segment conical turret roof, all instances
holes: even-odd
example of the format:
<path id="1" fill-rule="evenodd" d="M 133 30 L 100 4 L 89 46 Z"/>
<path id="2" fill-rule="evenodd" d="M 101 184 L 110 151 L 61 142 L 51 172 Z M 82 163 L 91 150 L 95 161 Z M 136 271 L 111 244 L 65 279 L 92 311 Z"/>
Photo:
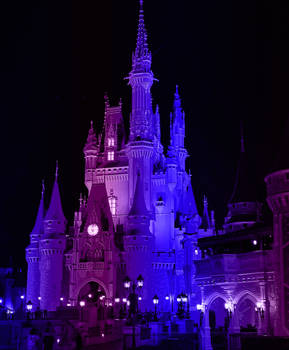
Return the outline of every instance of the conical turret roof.
<path id="1" fill-rule="evenodd" d="M 44 210 L 44 182 L 42 182 L 42 188 L 41 197 L 38 210 L 36 219 L 35 224 L 31 232 L 31 234 L 36 234 L 38 235 L 43 233 L 43 228 Z"/>
<path id="2" fill-rule="evenodd" d="M 60 194 L 58 182 L 58 164 L 56 167 L 56 171 L 54 184 L 51 197 L 50 203 L 45 218 L 46 221 L 55 221 L 66 222 L 66 218 L 65 218 L 62 207 Z"/>
<path id="3" fill-rule="evenodd" d="M 142 184 L 141 177 L 140 179 L 140 174 L 138 171 L 136 185 L 134 195 L 133 203 L 129 213 L 129 216 L 149 216 L 149 213 L 146 206 Z"/>

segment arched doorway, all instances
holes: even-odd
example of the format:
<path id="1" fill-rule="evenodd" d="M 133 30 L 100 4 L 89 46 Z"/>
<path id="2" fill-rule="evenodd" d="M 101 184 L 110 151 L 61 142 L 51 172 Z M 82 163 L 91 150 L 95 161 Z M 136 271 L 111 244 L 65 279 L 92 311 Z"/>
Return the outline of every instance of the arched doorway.
<path id="1" fill-rule="evenodd" d="M 217 298 L 213 300 L 208 309 L 209 322 L 211 337 L 211 342 L 213 350 L 222 349 L 226 349 L 227 345 L 227 332 L 229 324 L 229 320 L 227 311 L 225 308 L 225 301 L 221 297 L 217 297 Z"/>
<path id="2" fill-rule="evenodd" d="M 236 310 L 237 311 L 238 319 L 240 327 L 240 331 L 251 331 L 255 329 L 258 325 L 258 321 L 255 309 L 255 302 L 253 302 L 252 298 L 247 295 L 246 295 L 238 302 Z"/>
<path id="3" fill-rule="evenodd" d="M 78 303 L 82 309 L 82 319 L 92 325 L 96 323 L 96 321 L 102 321 L 108 318 L 107 311 L 110 306 L 108 302 L 106 293 L 104 288 L 98 283 L 94 281 L 90 281 L 81 288 L 78 295 Z"/>

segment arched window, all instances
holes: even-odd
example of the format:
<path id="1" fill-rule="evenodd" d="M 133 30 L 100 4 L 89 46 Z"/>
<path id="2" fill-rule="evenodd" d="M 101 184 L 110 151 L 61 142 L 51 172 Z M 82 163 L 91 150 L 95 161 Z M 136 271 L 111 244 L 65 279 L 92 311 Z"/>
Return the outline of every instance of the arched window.
<path id="1" fill-rule="evenodd" d="M 108 151 L 108 161 L 113 161 L 114 159 L 114 152 L 112 151 Z"/>
<path id="2" fill-rule="evenodd" d="M 108 139 L 108 147 L 113 147 L 115 145 L 115 141 L 114 138 L 110 137 Z"/>

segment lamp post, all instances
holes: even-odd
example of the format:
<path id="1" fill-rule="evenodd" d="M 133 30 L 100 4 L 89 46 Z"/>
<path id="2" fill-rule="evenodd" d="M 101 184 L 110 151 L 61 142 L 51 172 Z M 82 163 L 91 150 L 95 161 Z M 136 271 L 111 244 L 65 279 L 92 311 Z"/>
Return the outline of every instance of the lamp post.
<path id="1" fill-rule="evenodd" d="M 184 304 L 188 302 L 188 298 L 186 294 L 182 293 L 177 296 L 178 308 L 177 315 L 178 313 L 179 318 L 183 318 L 184 316 L 185 309 L 184 308 Z"/>
<path id="2" fill-rule="evenodd" d="M 83 321 L 83 309 L 85 306 L 85 301 L 83 300 L 81 300 L 80 303 L 79 302 L 81 312 L 80 313 L 80 319 L 82 323 Z"/>
<path id="3" fill-rule="evenodd" d="M 136 347 L 135 330 L 136 322 L 136 318 L 138 311 L 138 296 L 136 292 L 138 288 L 139 290 L 143 287 L 144 283 L 143 276 L 139 275 L 135 282 L 130 280 L 131 279 L 127 276 L 124 280 L 124 286 L 128 291 L 131 290 L 130 294 L 128 296 L 127 300 L 127 304 L 129 307 L 129 313 L 128 317 L 132 324 L 133 333 L 132 342 L 132 348 L 135 349 Z"/>
<path id="4" fill-rule="evenodd" d="M 255 311 L 257 312 L 258 316 L 260 316 L 261 319 L 264 319 L 264 306 L 262 302 L 257 302 L 256 304 Z"/>
<path id="5" fill-rule="evenodd" d="M 157 314 L 157 306 L 159 302 L 159 299 L 157 295 L 156 294 L 153 298 L 153 304 L 155 305 L 154 320 L 156 322 L 158 321 Z"/>
<path id="6" fill-rule="evenodd" d="M 26 305 L 27 313 L 27 319 L 30 319 L 30 317 L 32 309 L 32 302 L 29 300 Z"/>

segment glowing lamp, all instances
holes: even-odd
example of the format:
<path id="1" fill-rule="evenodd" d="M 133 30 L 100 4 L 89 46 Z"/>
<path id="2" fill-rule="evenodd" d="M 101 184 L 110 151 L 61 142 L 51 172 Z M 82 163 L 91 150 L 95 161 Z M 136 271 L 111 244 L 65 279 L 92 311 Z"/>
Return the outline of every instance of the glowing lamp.
<path id="1" fill-rule="evenodd" d="M 92 294 L 90 292 L 88 295 L 88 298 L 92 298 Z"/>
<path id="2" fill-rule="evenodd" d="M 112 306 L 112 303 L 110 301 L 109 306 Z"/>
<path id="3" fill-rule="evenodd" d="M 20 298 L 22 301 L 24 299 L 24 295 L 21 295 Z"/>
<path id="4" fill-rule="evenodd" d="M 120 298 L 115 298 L 115 303 L 119 303 L 120 302 Z"/>
<path id="5" fill-rule="evenodd" d="M 202 311 L 203 311 L 204 307 L 203 308 L 203 304 L 197 304 L 196 306 L 197 310 Z"/>
<path id="6" fill-rule="evenodd" d="M 137 279 L 137 287 L 142 288 L 144 284 L 144 281 L 142 276 L 140 274 Z"/>
<path id="7" fill-rule="evenodd" d="M 188 300 L 188 299 L 186 295 L 183 295 L 182 298 L 182 302 L 186 303 Z"/>
<path id="8" fill-rule="evenodd" d="M 60 301 L 63 301 L 65 299 L 62 297 L 60 297 Z"/>
<path id="9" fill-rule="evenodd" d="M 57 338 L 57 344 L 61 343 L 60 342 L 60 338 Z"/>
<path id="10" fill-rule="evenodd" d="M 141 301 L 142 299 L 141 295 L 140 297 L 139 295 L 138 300 Z"/>
<path id="11" fill-rule="evenodd" d="M 258 242 L 256 241 L 258 240 L 253 240 L 253 242 L 252 242 L 254 246 L 256 246 Z"/>
<path id="12" fill-rule="evenodd" d="M 177 301 L 179 304 L 182 300 L 181 296 L 179 294 L 177 297 Z"/>
<path id="13" fill-rule="evenodd" d="M 84 307 L 85 305 L 85 301 L 81 300 L 83 301 L 79 301 L 81 302 L 79 303 L 81 307 Z"/>
<path id="14" fill-rule="evenodd" d="M 256 304 L 257 308 L 261 309 L 260 308 L 262 307 L 262 303 L 261 302 L 257 302 Z"/>
<path id="15" fill-rule="evenodd" d="M 0 304 L 4 303 L 3 302 L 3 299 L 1 297 L 0 299 Z"/>
<path id="16" fill-rule="evenodd" d="M 101 335 L 103 338 L 105 336 L 103 332 Z"/>
<path id="17" fill-rule="evenodd" d="M 128 276 L 124 279 L 124 286 L 126 289 L 130 288 L 131 282 L 131 281 Z"/>
<path id="18" fill-rule="evenodd" d="M 130 306 L 130 301 L 128 299 L 126 303 L 127 303 L 127 306 Z"/>
<path id="19" fill-rule="evenodd" d="M 39 302 L 41 300 L 41 296 L 39 296 L 38 298 Z"/>
<path id="20" fill-rule="evenodd" d="M 31 311 L 32 309 L 32 302 L 29 300 L 26 305 L 27 311 Z"/>
<path id="21" fill-rule="evenodd" d="M 126 300 L 128 299 L 124 298 L 122 299 L 123 303 L 126 303 L 128 301 Z"/>
<path id="22" fill-rule="evenodd" d="M 153 302 L 156 306 L 159 302 L 159 299 L 157 295 L 156 294 L 153 298 Z"/>
<path id="23" fill-rule="evenodd" d="M 70 307 L 71 305 L 71 303 L 67 303 L 67 307 Z"/>
<path id="24" fill-rule="evenodd" d="M 165 300 L 169 300 L 170 299 L 168 295 L 166 297 L 165 295 Z"/>
<path id="25" fill-rule="evenodd" d="M 194 253 L 195 251 L 195 255 L 198 255 L 198 249 L 195 249 Z"/>

